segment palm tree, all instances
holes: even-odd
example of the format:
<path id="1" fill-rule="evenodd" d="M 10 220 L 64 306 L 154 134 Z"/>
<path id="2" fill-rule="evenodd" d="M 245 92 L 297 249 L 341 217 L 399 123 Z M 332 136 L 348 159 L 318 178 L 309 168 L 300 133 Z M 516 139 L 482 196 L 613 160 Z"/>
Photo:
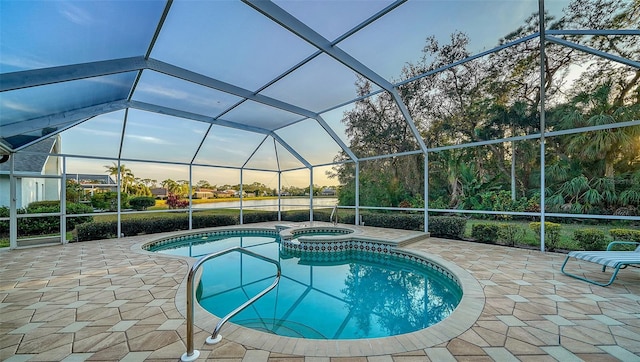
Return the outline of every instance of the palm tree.
<path id="1" fill-rule="evenodd" d="M 127 168 L 124 164 L 121 164 L 119 168 L 115 162 L 110 166 L 104 166 L 109 174 L 110 175 L 118 177 L 119 175 L 120 182 L 122 186 L 124 193 L 127 193 L 128 187 L 135 179 L 134 175 L 131 170 Z"/>
<path id="2" fill-rule="evenodd" d="M 605 131 L 584 132 L 566 137 L 566 150 L 585 162 L 593 163 L 600 168 L 600 176 L 611 178 L 615 176 L 615 166 L 618 161 L 622 160 L 636 142 L 640 136 L 640 126 L 631 126 L 612 129 Z M 572 99 L 568 106 L 561 110 L 559 128 L 565 129 L 610 124 L 636 119 L 640 114 L 640 105 L 623 105 L 612 102 L 614 89 L 610 84 L 604 84 L 591 93 L 583 92 Z"/>

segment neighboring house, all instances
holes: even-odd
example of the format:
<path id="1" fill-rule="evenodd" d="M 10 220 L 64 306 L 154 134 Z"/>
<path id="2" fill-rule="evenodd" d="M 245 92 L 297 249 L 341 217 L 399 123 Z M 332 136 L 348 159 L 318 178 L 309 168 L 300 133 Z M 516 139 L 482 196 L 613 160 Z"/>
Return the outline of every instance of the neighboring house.
<path id="1" fill-rule="evenodd" d="M 77 183 L 83 188 L 83 192 L 89 196 L 93 196 L 97 192 L 107 192 L 105 191 L 117 192 L 117 184 L 111 175 L 101 174 L 66 174 L 67 180 L 73 180 Z"/>
<path id="2" fill-rule="evenodd" d="M 28 147 L 19 152 L 12 155 L 14 164 L 14 172 L 17 176 L 16 181 L 16 204 L 17 208 L 23 208 L 36 201 L 53 200 L 60 200 L 61 178 L 47 178 L 39 177 L 43 175 L 60 177 L 62 174 L 62 162 L 60 157 L 50 157 L 48 153 L 60 153 L 60 137 L 56 136 L 44 140 Z M 9 179 L 11 160 L 0 164 L 0 206 L 10 206 L 10 188 Z"/>
<path id="3" fill-rule="evenodd" d="M 152 188 L 150 189 L 153 197 L 157 199 L 167 199 L 169 193 L 167 188 Z"/>
<path id="4" fill-rule="evenodd" d="M 336 190 L 332 188 L 325 188 L 321 191 L 320 195 L 323 196 L 335 196 L 336 194 Z"/>
<path id="5" fill-rule="evenodd" d="M 216 194 L 216 196 L 221 198 L 230 197 L 234 197 L 238 196 L 238 191 L 232 190 L 226 190 L 222 191 L 218 191 Z"/>
<path id="6" fill-rule="evenodd" d="M 201 188 L 197 188 L 193 193 L 193 197 L 199 199 L 206 199 L 213 198 L 217 190 L 213 189 Z"/>

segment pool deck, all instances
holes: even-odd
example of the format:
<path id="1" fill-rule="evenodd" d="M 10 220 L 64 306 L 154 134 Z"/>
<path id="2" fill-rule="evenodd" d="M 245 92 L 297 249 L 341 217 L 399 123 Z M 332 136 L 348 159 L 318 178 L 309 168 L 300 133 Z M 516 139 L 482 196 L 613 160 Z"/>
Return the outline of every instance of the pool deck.
<path id="1" fill-rule="evenodd" d="M 640 361 L 640 268 L 631 267 L 620 271 L 615 282 L 610 287 L 599 287 L 563 275 L 559 269 L 566 255 L 477 243 L 433 238 L 413 239 L 417 233 L 399 230 L 361 227 L 364 236 L 397 240 L 416 240 L 403 248 L 433 256 L 464 269 L 480 287 L 484 303 L 478 318 L 461 323 L 457 336 L 440 341 L 443 336 L 437 332 L 431 333 L 436 342 L 423 349 L 421 340 L 401 339 L 401 346 L 380 346 L 394 339 L 357 340 L 339 355 L 308 350 L 312 344 L 298 344 L 296 338 L 282 346 L 270 345 L 271 336 L 266 336 L 260 348 L 255 347 L 255 341 L 242 342 L 241 330 L 232 325 L 223 327 L 223 341 L 213 347 L 203 343 L 209 332 L 196 327 L 195 345 L 201 354 L 197 361 L 346 362 L 489 361 Z M 102 240 L 0 252 L 0 359 L 10 361 L 177 361 L 186 349 L 186 326 L 184 314 L 184 287 L 190 261 L 183 258 L 170 257 L 138 251 L 140 244 L 168 233 L 108 240 Z M 602 273 L 596 264 L 573 260 L 571 267 L 591 277 Z M 272 225 L 276 223 L 260 223 L 243 227 Z M 377 352 L 389 349 L 398 350 L 393 353 Z M 609 271 L 600 280 L 608 279 Z"/>

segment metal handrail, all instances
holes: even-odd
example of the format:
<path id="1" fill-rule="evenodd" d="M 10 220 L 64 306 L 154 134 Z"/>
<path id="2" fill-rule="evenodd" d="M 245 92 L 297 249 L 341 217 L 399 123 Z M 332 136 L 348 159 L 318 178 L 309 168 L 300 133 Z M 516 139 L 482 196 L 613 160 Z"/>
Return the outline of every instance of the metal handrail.
<path id="1" fill-rule="evenodd" d="M 338 222 L 338 205 L 335 205 L 331 213 L 329 222 L 333 222 L 333 225 L 336 226 Z M 335 213 L 335 220 L 333 220 L 334 216 Z"/>
<path id="2" fill-rule="evenodd" d="M 214 330 L 211 336 L 206 339 L 206 344 L 213 344 L 219 342 L 222 338 L 219 332 L 223 325 L 231 318 L 276 287 L 280 280 L 281 274 L 281 267 L 279 262 L 241 247 L 234 247 L 222 251 L 204 256 L 194 263 L 189 272 L 187 280 L 187 352 L 182 355 L 181 361 L 193 361 L 199 357 L 199 351 L 194 349 L 194 343 L 193 339 L 194 335 L 193 327 L 194 321 L 194 305 L 195 301 L 194 288 L 195 275 L 200 266 L 205 262 L 213 258 L 235 251 L 253 256 L 257 258 L 274 264 L 277 268 L 276 278 L 272 284 L 261 292 L 232 311 L 219 321 Z"/>

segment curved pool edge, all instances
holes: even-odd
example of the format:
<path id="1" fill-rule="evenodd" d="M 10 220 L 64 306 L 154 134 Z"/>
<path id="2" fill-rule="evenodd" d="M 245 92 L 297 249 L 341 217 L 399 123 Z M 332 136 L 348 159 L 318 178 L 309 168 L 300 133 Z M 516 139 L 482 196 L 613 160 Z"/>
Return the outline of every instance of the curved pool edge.
<path id="1" fill-rule="evenodd" d="M 308 339 L 285 337 L 258 331 L 237 325 L 231 322 L 226 323 L 221 333 L 223 339 L 249 347 L 284 354 L 318 357 L 349 357 L 383 355 L 409 352 L 432 347 L 457 337 L 472 327 L 481 315 L 485 302 L 485 295 L 479 282 L 468 272 L 455 264 L 437 256 L 413 249 L 408 245 L 403 247 L 397 247 L 396 250 L 422 258 L 448 269 L 458 280 L 463 291 L 463 297 L 451 315 L 433 326 L 417 331 L 389 337 L 363 339 L 329 340 Z M 204 338 L 213 331 L 220 318 L 203 309 L 199 303 L 195 303 L 195 326 L 204 331 L 196 333 L 197 338 L 196 345 L 204 342 Z M 197 258 L 154 253 L 143 249 L 143 245 L 174 235 L 187 235 L 182 231 L 133 245 L 132 250 L 186 261 L 190 269 Z M 186 273 L 176 292 L 175 305 L 179 313 L 186 317 L 186 286 L 187 278 Z M 237 231 L 246 229 L 257 230 L 270 228 L 262 226 L 243 227 L 239 225 L 228 228 Z M 205 230 L 220 230 L 228 227 L 219 227 Z"/>

